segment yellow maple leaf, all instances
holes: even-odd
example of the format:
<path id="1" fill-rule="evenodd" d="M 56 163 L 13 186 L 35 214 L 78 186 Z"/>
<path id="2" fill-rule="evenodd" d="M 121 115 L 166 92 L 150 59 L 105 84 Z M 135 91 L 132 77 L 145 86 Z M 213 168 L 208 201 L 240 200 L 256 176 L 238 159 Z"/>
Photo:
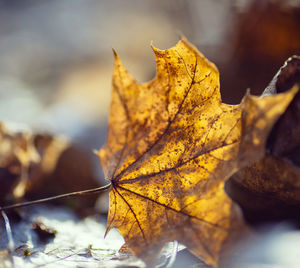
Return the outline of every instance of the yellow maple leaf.
<path id="1" fill-rule="evenodd" d="M 153 81 L 140 85 L 130 76 L 121 63 L 119 58 L 115 53 L 115 61 L 108 133 L 106 145 L 98 152 L 106 179 L 111 181 L 108 229 L 117 228 L 125 239 L 127 245 L 134 254 L 148 261 L 156 254 L 167 241 L 177 240 L 187 246 L 190 251 L 212 266 L 217 266 L 220 252 L 231 232 L 243 224 L 236 207 L 224 192 L 224 182 L 239 168 L 262 157 L 266 138 L 270 129 L 278 117 L 285 109 L 295 94 L 295 89 L 289 93 L 263 98 L 246 95 L 240 105 L 228 105 L 221 102 L 219 87 L 219 74 L 214 64 L 210 62 L 194 47 L 185 40 L 181 40 L 173 47 L 167 50 L 160 50 L 153 47 L 156 58 L 157 74 Z"/>

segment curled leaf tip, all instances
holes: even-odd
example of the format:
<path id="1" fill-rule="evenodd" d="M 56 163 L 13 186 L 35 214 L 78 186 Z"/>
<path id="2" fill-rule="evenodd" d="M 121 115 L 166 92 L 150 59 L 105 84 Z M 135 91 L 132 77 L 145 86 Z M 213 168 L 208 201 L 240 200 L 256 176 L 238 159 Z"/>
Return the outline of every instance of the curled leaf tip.
<path id="1" fill-rule="evenodd" d="M 112 49 L 113 53 L 115 58 L 118 57 L 116 50 L 113 48 Z"/>

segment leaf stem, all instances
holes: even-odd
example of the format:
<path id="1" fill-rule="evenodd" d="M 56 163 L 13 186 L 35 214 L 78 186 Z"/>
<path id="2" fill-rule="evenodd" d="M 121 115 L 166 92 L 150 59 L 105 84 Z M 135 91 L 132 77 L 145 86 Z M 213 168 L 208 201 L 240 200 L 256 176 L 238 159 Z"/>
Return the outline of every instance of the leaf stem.
<path id="1" fill-rule="evenodd" d="M 0 211 L 4 211 L 17 208 L 29 206 L 46 202 L 54 200 L 61 199 L 74 196 L 81 195 L 92 194 L 102 192 L 107 190 L 111 187 L 111 183 L 109 184 L 104 186 L 86 190 L 73 192 L 64 194 L 58 195 L 51 197 L 40 199 L 32 201 L 24 202 L 6 206 L 2 207 L 0 207 Z"/>

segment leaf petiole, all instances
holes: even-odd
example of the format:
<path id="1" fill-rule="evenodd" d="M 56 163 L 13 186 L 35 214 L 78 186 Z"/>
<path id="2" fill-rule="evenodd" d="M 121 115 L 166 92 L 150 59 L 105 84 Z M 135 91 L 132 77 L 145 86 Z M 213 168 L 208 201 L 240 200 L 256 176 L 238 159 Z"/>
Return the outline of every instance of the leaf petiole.
<path id="1" fill-rule="evenodd" d="M 109 189 L 111 185 L 112 184 L 109 184 L 104 186 L 86 190 L 73 192 L 64 194 L 58 195 L 51 197 L 40 199 L 32 201 L 24 202 L 11 205 L 2 207 L 0 207 L 0 211 L 4 211 L 17 208 L 29 206 L 46 202 L 54 200 L 61 199 L 74 196 L 90 194 L 98 193 L 103 192 Z"/>

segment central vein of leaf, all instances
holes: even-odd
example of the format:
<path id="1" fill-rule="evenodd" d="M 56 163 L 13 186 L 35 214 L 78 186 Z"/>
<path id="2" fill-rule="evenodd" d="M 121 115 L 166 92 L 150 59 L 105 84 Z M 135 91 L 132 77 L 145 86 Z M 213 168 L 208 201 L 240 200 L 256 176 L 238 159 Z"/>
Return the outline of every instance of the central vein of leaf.
<path id="1" fill-rule="evenodd" d="M 165 129 L 162 133 L 137 159 L 127 167 L 121 171 L 118 175 L 117 175 L 111 180 L 118 181 L 122 178 L 122 177 L 126 171 L 127 171 L 131 168 L 146 154 L 152 150 L 167 133 L 170 128 L 170 127 L 177 117 L 180 112 L 187 97 L 193 85 L 195 80 L 195 76 L 197 68 L 197 58 L 195 55 L 195 61 L 193 73 L 193 77 L 191 78 L 191 82 L 180 104 L 179 105 L 178 109 L 171 121 L 170 119 Z M 203 80 L 207 78 L 207 76 L 205 76 L 199 83 L 203 81 Z M 124 149 L 122 152 L 120 158 L 121 160 Z"/>

